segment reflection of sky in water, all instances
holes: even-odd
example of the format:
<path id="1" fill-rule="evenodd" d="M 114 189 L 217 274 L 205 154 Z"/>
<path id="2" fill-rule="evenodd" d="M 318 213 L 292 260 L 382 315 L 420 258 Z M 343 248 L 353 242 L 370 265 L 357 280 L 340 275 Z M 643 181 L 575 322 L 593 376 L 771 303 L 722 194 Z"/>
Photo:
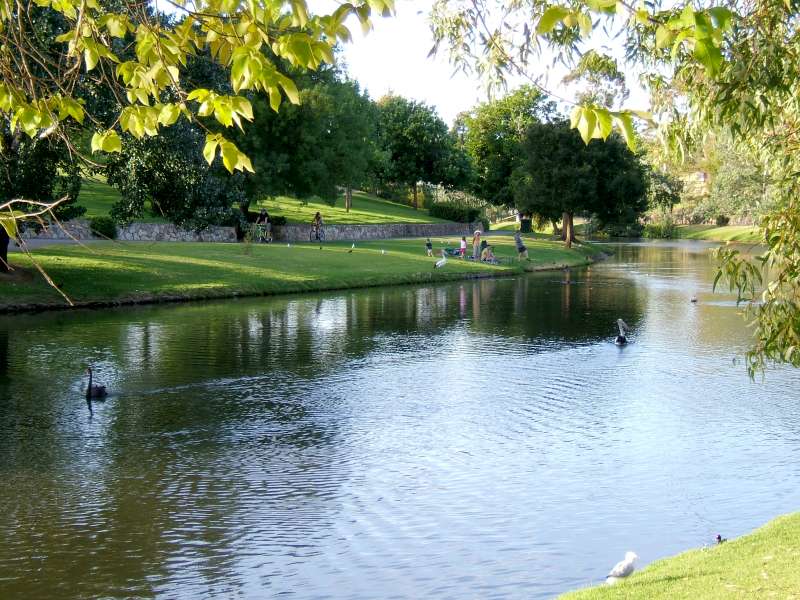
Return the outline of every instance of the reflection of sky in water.
<path id="1" fill-rule="evenodd" d="M 6 484 L 0 492 L 0 597 L 70 595 L 260 596 L 288 592 L 297 597 L 481 596 L 546 597 L 596 581 L 629 549 L 648 561 L 708 542 L 716 532 L 735 537 L 796 506 L 800 416 L 797 372 L 776 368 L 763 384 L 750 382 L 736 358 L 745 350 L 749 335 L 731 298 L 710 293 L 713 268 L 703 243 L 621 246 L 616 259 L 586 269 L 501 280 L 473 280 L 438 286 L 385 288 L 320 295 L 108 311 L 11 317 L 0 321 L 0 344 L 8 362 L 0 370 L 0 475 Z M 81 371 L 90 362 L 113 396 L 87 416 Z M 632 343 L 621 350 L 611 343 L 619 316 L 633 326 Z"/>

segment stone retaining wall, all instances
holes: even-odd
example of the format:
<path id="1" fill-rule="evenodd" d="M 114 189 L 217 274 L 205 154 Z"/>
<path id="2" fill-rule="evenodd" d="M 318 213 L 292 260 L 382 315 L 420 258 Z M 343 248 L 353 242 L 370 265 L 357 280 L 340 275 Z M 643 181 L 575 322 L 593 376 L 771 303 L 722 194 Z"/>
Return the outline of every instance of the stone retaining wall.
<path id="1" fill-rule="evenodd" d="M 475 230 L 484 231 L 481 223 L 477 222 L 472 224 L 454 223 L 389 224 L 371 225 L 324 225 L 325 240 L 330 241 L 344 240 L 350 241 L 397 238 L 408 238 L 438 236 L 471 236 Z M 134 222 L 126 226 L 118 228 L 118 240 L 126 241 L 237 242 L 234 227 L 211 227 L 199 232 L 177 228 L 174 224 Z M 71 239 L 84 240 L 97 239 L 91 233 L 88 221 L 84 219 L 77 219 L 58 225 L 54 225 L 36 234 L 31 230 L 22 234 L 25 239 L 41 239 L 62 240 Z M 312 227 L 307 225 L 274 226 L 274 237 L 275 241 L 294 242 L 309 241 Z"/>
<path id="2" fill-rule="evenodd" d="M 118 235 L 117 239 L 125 241 L 140 241 L 223 242 L 237 242 L 234 227 L 211 227 L 199 232 L 179 228 L 172 224 L 134 222 L 124 227 L 118 227 Z M 83 240 L 98 239 L 90 232 L 89 223 L 86 219 L 77 219 L 60 224 L 56 224 L 38 233 L 31 231 L 23 233 L 24 239 L 39 239 L 62 240 L 72 239 Z"/>
<path id="3" fill-rule="evenodd" d="M 428 237 L 433 236 L 470 236 L 477 230 L 484 231 L 481 223 L 477 222 L 472 224 L 462 223 L 393 224 L 367 225 L 327 225 L 323 227 L 326 241 L 351 241 L 379 239 Z M 274 237 L 275 241 L 294 242 L 309 241 L 312 225 L 288 225 L 274 227 Z"/>

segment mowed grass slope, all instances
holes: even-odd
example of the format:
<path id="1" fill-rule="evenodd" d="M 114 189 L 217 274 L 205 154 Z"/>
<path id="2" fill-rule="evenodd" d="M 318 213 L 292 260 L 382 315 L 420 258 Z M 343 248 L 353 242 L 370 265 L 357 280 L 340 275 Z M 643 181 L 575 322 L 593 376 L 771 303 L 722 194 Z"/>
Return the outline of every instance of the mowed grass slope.
<path id="1" fill-rule="evenodd" d="M 727 226 L 705 225 L 679 225 L 677 228 L 679 238 L 703 240 L 716 241 L 728 241 L 748 243 L 763 243 L 762 234 L 758 228 L 751 226 Z"/>
<path id="2" fill-rule="evenodd" d="M 494 276 L 521 272 L 525 269 L 553 268 L 558 266 L 585 264 L 590 256 L 598 254 L 598 249 L 589 245 L 569 250 L 558 243 L 532 239 L 527 240 L 532 262 L 516 262 L 513 240 L 493 238 L 492 243 L 503 264 L 491 265 L 449 257 L 445 268 L 433 269 L 441 247 L 457 247 L 458 239 L 434 238 L 436 257 L 426 257 L 423 239 L 360 242 L 350 254 L 351 242 L 328 243 L 323 246 L 309 244 L 273 245 L 238 244 L 101 242 L 87 246 L 48 246 L 34 252 L 35 260 L 75 303 L 155 301 L 161 299 L 185 299 L 287 293 L 356 287 L 449 280 L 477 276 Z M 15 252 L 10 255 L 11 264 L 25 268 L 13 277 L 0 277 L 0 309 L 23 305 L 62 306 L 65 300 L 37 274 L 26 255 Z"/>
<path id="3" fill-rule="evenodd" d="M 338 199 L 334 207 L 321 200 L 303 202 L 295 198 L 284 196 L 267 199 L 251 204 L 251 210 L 267 209 L 272 216 L 285 216 L 290 224 L 299 224 L 311 223 L 315 213 L 320 211 L 326 224 L 438 223 L 447 221 L 429 216 L 427 209 L 416 210 L 409 206 L 380 199 L 362 192 L 353 192 L 353 206 L 349 212 L 345 211 L 343 198 Z M 87 208 L 86 218 L 108 215 L 112 206 L 120 197 L 119 192 L 100 178 L 84 178 L 77 203 Z M 145 215 L 137 220 L 147 222 L 166 222 L 163 218 L 150 215 L 148 210 Z"/>
<path id="4" fill-rule="evenodd" d="M 321 200 L 310 200 L 304 202 L 292 197 L 282 196 L 263 200 L 251 205 L 251 210 L 266 208 L 271 215 L 284 216 L 290 224 L 310 224 L 317 212 L 321 213 L 326 224 L 375 224 L 398 223 L 428 223 L 447 222 L 444 220 L 432 217 L 423 209 L 416 210 L 409 206 L 381 199 L 363 192 L 354 192 L 351 211 L 347 212 L 344 207 L 344 199 L 340 197 L 333 206 Z"/>
<path id="5" fill-rule="evenodd" d="M 560 600 L 654 600 L 659 599 L 680 600 L 779 599 L 800 599 L 800 513 L 778 518 L 753 533 L 708 549 L 693 550 L 674 557 L 657 561 L 615 586 L 602 586 L 563 595 Z"/>

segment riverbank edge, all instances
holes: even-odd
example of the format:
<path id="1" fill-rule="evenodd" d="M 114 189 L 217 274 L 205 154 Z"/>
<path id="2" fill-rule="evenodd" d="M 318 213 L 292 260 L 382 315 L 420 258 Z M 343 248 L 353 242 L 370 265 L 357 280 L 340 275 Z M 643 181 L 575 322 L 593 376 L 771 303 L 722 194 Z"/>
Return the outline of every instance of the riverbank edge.
<path id="1" fill-rule="evenodd" d="M 557 600 L 603 600 L 622 598 L 628 600 L 660 598 L 691 598 L 695 600 L 718 599 L 720 587 L 744 593 L 744 597 L 756 590 L 742 588 L 744 578 L 751 580 L 754 587 L 765 586 L 771 582 L 778 587 L 758 589 L 772 597 L 776 590 L 799 589 L 800 577 L 793 568 L 800 552 L 800 511 L 778 516 L 747 534 L 714 546 L 691 549 L 673 556 L 654 561 L 630 577 L 612 586 L 604 584 L 572 591 L 560 595 Z M 774 572 L 788 565 L 788 573 L 793 573 L 797 580 L 788 582 L 779 578 L 774 578 Z M 700 586 L 704 577 L 708 582 L 708 591 L 676 587 L 683 582 L 690 586 L 692 578 Z M 767 573 L 768 565 L 773 572 L 773 579 Z M 789 539 L 789 546 L 781 545 Z M 745 573 L 747 566 L 753 573 Z M 723 563 L 721 571 L 718 563 Z"/>
<path id="2" fill-rule="evenodd" d="M 448 273 L 444 271 L 418 272 L 400 281 L 389 279 L 366 285 L 362 283 L 343 281 L 341 285 L 333 285 L 325 284 L 311 289 L 300 287 L 276 291 L 253 292 L 249 291 L 228 291 L 217 294 L 213 293 L 149 295 L 145 294 L 133 297 L 123 297 L 107 300 L 99 300 L 75 302 L 71 305 L 64 303 L 48 302 L 40 303 L 0 304 L 0 315 L 57 311 L 68 311 L 80 309 L 99 309 L 146 305 L 183 303 L 241 298 L 252 298 L 307 294 L 347 290 L 422 284 L 511 277 L 526 273 L 553 271 L 588 266 L 611 256 L 611 252 L 598 247 L 597 253 L 589 256 L 576 257 L 574 261 L 541 265 L 515 265 L 499 270 L 481 273 Z"/>

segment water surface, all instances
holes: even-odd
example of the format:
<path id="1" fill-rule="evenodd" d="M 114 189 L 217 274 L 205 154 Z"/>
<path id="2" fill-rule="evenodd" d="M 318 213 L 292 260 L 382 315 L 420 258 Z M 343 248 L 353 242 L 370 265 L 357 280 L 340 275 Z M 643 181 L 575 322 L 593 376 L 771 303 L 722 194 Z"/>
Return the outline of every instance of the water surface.
<path id="1" fill-rule="evenodd" d="M 0 597 L 236 597 L 361 598 L 452 597 L 546 598 L 599 580 L 630 549 L 646 562 L 709 542 L 717 532 L 732 538 L 798 507 L 800 480 L 800 372 L 776 368 L 764 382 L 750 382 L 738 358 L 748 345 L 748 334 L 731 298 L 710 293 L 713 269 L 705 243 L 623 244 L 613 259 L 590 268 L 507 279 L 175 306 L 10 316 L 0 322 Z M 87 410 L 82 369 L 89 362 L 113 396 Z M 618 316 L 634 328 L 633 342 L 621 350 L 612 343 Z"/>

